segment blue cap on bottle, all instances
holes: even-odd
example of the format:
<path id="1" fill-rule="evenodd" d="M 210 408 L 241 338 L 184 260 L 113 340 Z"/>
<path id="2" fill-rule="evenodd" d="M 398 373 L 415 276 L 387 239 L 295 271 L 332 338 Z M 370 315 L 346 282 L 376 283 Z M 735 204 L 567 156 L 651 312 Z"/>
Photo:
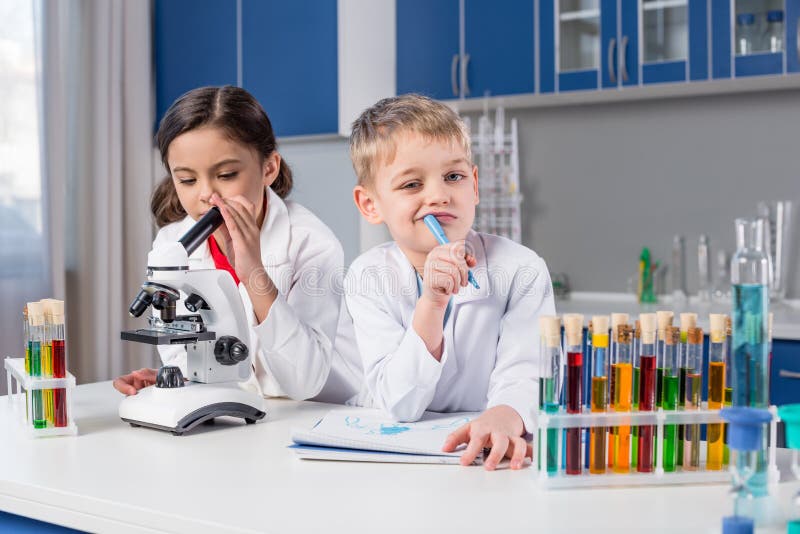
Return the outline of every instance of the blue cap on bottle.
<path id="1" fill-rule="evenodd" d="M 800 534 L 800 520 L 792 520 L 787 523 L 787 534 Z"/>
<path id="2" fill-rule="evenodd" d="M 754 523 L 752 518 L 741 516 L 728 516 L 723 517 L 722 534 L 753 534 L 754 530 Z"/>
<path id="3" fill-rule="evenodd" d="M 783 11 L 779 10 L 772 10 L 767 12 L 767 22 L 782 22 L 784 18 Z"/>
<path id="4" fill-rule="evenodd" d="M 762 433 L 763 425 L 772 420 L 772 415 L 768 410 L 746 407 L 731 407 L 720 410 L 720 417 L 724 420 L 729 423 L 728 432 L 729 447 L 734 450 L 747 451 L 753 451 L 761 449 L 762 445 Z"/>
<path id="5" fill-rule="evenodd" d="M 750 13 L 742 13 L 736 16 L 736 20 L 738 25 L 751 25 L 755 23 L 755 18 L 754 14 Z"/>

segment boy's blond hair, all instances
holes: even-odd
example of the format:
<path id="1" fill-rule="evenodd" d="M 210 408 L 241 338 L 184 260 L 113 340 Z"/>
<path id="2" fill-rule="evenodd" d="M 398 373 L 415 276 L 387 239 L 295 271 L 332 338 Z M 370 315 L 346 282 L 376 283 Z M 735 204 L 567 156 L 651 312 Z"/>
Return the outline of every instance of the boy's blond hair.
<path id="1" fill-rule="evenodd" d="M 469 132 L 464 122 L 452 109 L 441 103 L 424 96 L 416 94 L 405 95 L 383 99 L 364 111 L 353 123 L 350 139 L 350 151 L 352 163 L 358 179 L 358 184 L 363 186 L 372 185 L 376 164 L 382 161 L 393 161 L 396 151 L 395 135 L 402 132 L 414 132 L 428 139 L 451 142 L 462 147 L 471 162 L 471 144 Z"/>

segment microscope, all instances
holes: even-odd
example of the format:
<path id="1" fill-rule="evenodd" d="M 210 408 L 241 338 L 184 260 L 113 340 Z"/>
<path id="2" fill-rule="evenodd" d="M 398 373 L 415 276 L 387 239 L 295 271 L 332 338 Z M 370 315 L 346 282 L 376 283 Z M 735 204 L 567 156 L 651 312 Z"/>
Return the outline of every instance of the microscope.
<path id="1" fill-rule="evenodd" d="M 133 317 L 140 317 L 152 306 L 159 314 L 153 313 L 148 318 L 148 328 L 120 332 L 123 340 L 154 345 L 184 345 L 187 353 L 187 374 L 186 380 L 178 366 L 162 366 L 158 372 L 156 384 L 144 388 L 123 400 L 119 409 L 120 418 L 135 427 L 142 426 L 168 431 L 176 435 L 182 435 L 200 424 L 221 416 L 241 417 L 250 425 L 266 416 L 264 397 L 241 387 L 250 376 L 252 355 L 248 345 L 250 338 L 247 316 L 237 287 L 229 272 L 213 269 L 189 270 L 188 258 L 224 221 L 217 207 L 212 207 L 179 241 L 157 246 L 148 255 L 146 279 L 128 310 Z M 177 303 L 182 300 L 189 315 L 176 315 Z"/>

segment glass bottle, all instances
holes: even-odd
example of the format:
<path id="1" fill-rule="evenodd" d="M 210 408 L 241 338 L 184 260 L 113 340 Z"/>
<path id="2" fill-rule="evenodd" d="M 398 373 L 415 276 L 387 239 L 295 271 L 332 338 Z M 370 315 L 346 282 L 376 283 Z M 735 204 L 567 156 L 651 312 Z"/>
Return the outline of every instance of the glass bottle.
<path id="1" fill-rule="evenodd" d="M 755 15 L 752 13 L 739 13 L 736 18 L 737 27 L 736 28 L 736 51 L 737 55 L 748 55 L 753 53 L 755 49 L 756 32 L 755 21 Z"/>
<path id="2" fill-rule="evenodd" d="M 767 24 L 765 36 L 765 41 L 766 47 L 769 52 L 776 53 L 782 52 L 784 47 L 784 15 L 782 10 L 772 10 L 767 12 Z"/>

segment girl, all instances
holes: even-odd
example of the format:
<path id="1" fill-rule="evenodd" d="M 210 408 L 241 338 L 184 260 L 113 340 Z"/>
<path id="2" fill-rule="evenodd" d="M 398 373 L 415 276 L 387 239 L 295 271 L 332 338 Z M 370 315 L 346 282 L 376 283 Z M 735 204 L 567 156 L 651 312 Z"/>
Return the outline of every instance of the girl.
<path id="1" fill-rule="evenodd" d="M 276 149 L 276 141 L 269 119 L 257 101 L 241 87 L 200 87 L 183 95 L 169 109 L 161 122 L 156 140 L 168 174 L 152 195 L 151 208 L 159 229 L 153 245 L 178 240 L 211 206 L 218 206 L 225 222 L 189 258 L 190 269 L 225 269 L 234 277 L 251 321 L 250 348 L 255 351 L 253 378 L 264 395 L 289 397 L 298 400 L 311 398 L 331 402 L 354 402 L 362 388 L 362 371 L 347 311 L 340 318 L 341 294 L 334 289 L 342 287 L 343 251 L 336 237 L 316 216 L 295 202 L 284 200 L 293 188 L 292 172 Z M 142 369 L 115 379 L 114 388 L 128 395 L 155 383 L 156 369 Z M 179 365 L 186 374 L 186 352 L 183 346 L 158 346 L 164 365 Z"/>

